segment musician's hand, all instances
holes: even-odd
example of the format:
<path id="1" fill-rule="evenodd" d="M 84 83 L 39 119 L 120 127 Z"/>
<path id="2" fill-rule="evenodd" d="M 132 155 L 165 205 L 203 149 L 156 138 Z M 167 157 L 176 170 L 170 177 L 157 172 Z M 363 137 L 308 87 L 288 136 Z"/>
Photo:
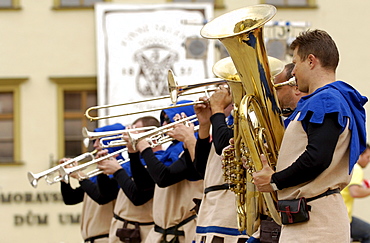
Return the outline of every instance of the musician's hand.
<path id="1" fill-rule="evenodd" d="M 145 139 L 142 139 L 136 143 L 136 151 L 139 151 L 140 153 L 146 149 L 150 147 L 151 147 L 148 141 L 144 138 Z"/>
<path id="2" fill-rule="evenodd" d="M 116 158 L 112 157 L 109 157 L 111 158 L 102 161 L 98 163 L 98 164 L 97 168 L 103 171 L 103 173 L 108 175 L 113 174 L 118 170 L 122 168 L 119 164 Z"/>
<path id="3" fill-rule="evenodd" d="M 62 164 L 70 160 L 72 158 L 63 158 L 59 160 L 58 163 L 61 164 Z M 68 166 L 67 164 L 65 167 Z"/>
<path id="4" fill-rule="evenodd" d="M 230 90 L 223 85 L 219 85 L 219 89 L 216 90 L 210 98 L 210 103 L 212 114 L 219 113 L 224 113 L 224 109 L 229 106 L 232 101 L 232 98 Z"/>
<path id="5" fill-rule="evenodd" d="M 129 153 L 134 153 L 138 152 L 138 150 L 133 148 L 132 142 L 128 133 L 124 133 L 122 139 L 126 142 L 126 146 L 127 148 Z M 125 128 L 130 129 L 137 128 L 134 126 L 128 126 Z M 131 131 L 130 134 L 135 134 L 139 132 L 136 131 Z"/>
<path id="6" fill-rule="evenodd" d="M 273 169 L 269 166 L 268 162 L 264 154 L 261 154 L 260 158 L 263 166 L 262 170 L 253 173 L 253 177 L 254 183 L 259 191 L 264 192 L 273 192 L 273 189 L 271 185 L 270 185 L 272 173 L 273 175 L 274 173 Z"/>
<path id="7" fill-rule="evenodd" d="M 179 141 L 184 142 L 184 144 L 188 143 L 191 140 L 196 139 L 194 135 L 194 124 L 191 122 L 186 122 L 184 123 L 180 123 L 176 125 L 174 125 L 173 129 L 168 131 L 166 134 L 171 137 Z M 173 120 L 177 121 L 179 120 L 187 117 L 185 113 L 183 113 L 182 112 L 181 117 L 179 113 L 178 115 L 177 113 Z"/>
<path id="8" fill-rule="evenodd" d="M 195 104 L 194 106 L 194 110 L 197 116 L 198 121 L 201 126 L 204 125 L 208 125 L 210 124 L 210 120 L 211 114 L 212 116 L 211 109 L 209 103 L 209 98 L 205 97 L 200 97 L 199 100 L 204 102 L 206 103 L 199 104 Z"/>

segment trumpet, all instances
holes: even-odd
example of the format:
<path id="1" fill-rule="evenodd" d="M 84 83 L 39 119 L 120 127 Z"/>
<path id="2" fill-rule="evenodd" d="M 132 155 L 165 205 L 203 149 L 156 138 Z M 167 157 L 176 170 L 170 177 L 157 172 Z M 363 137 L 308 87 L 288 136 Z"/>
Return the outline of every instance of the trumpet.
<path id="1" fill-rule="evenodd" d="M 103 171 L 97 168 L 87 173 L 86 174 L 86 178 L 91 178 L 100 174 L 104 172 Z M 62 176 L 57 176 L 59 177 L 56 177 L 51 181 L 47 184 L 51 185 L 65 180 L 63 178 Z M 121 165 L 125 163 L 130 161 L 129 159 L 123 160 L 121 159 L 117 161 L 119 165 Z"/>
<path id="2" fill-rule="evenodd" d="M 98 175 L 103 173 L 103 171 L 97 168 L 87 173 L 86 174 L 86 178 L 90 178 Z M 117 161 L 119 165 L 121 165 L 127 162 L 131 162 L 129 161 L 131 160 L 127 159 L 124 160 L 121 159 Z"/>
<path id="3" fill-rule="evenodd" d="M 83 127 L 82 129 L 82 133 L 83 137 L 92 140 L 98 139 L 104 137 L 111 137 L 112 140 L 113 138 L 113 136 L 134 131 L 143 131 L 153 129 L 157 127 L 155 126 L 146 126 L 148 127 L 143 127 L 130 129 L 116 130 L 112 131 L 100 132 L 94 132 L 88 131 L 86 127 Z M 116 136 L 115 138 L 117 138 Z"/>
<path id="4" fill-rule="evenodd" d="M 144 127 L 129 129 L 120 130 L 101 132 L 94 132 L 88 131 L 86 127 L 82 127 L 82 134 L 84 138 L 84 144 L 87 148 L 90 140 L 100 139 L 100 146 L 103 148 L 112 147 L 114 146 L 108 146 L 103 143 L 107 140 L 118 139 L 119 139 L 123 137 L 123 136 L 119 134 L 122 134 L 134 131 L 145 131 L 156 128 L 156 126 L 146 126 L 148 127 Z M 125 146 L 123 145 L 117 145 L 120 146 Z"/>
<path id="5" fill-rule="evenodd" d="M 190 124 L 188 123 L 193 123 L 197 121 L 196 115 L 194 115 L 187 117 L 183 118 L 171 123 L 143 133 L 128 133 L 129 139 L 132 145 L 133 149 L 137 149 L 136 148 L 137 143 L 143 139 L 146 139 L 149 144 L 152 148 L 170 141 L 174 140 L 173 138 L 165 134 L 169 131 L 173 130 L 176 125 L 183 123 L 186 125 Z M 195 126 L 193 131 L 197 131 L 199 128 L 199 126 Z"/>
<path id="6" fill-rule="evenodd" d="M 76 162 L 83 162 L 90 161 L 94 159 L 94 155 L 97 151 L 98 150 L 93 150 L 95 151 L 85 153 L 80 155 L 65 162 L 42 172 L 34 174 L 35 173 L 29 172 L 28 173 L 28 179 L 31 184 L 34 188 L 36 188 L 38 184 L 38 182 L 41 178 L 45 178 L 46 181 L 49 185 L 61 180 L 60 176 L 55 177 L 51 181 L 49 178 L 52 174 L 56 173 L 60 168 L 73 163 Z"/>
<path id="7" fill-rule="evenodd" d="M 67 168 L 65 167 L 59 167 L 58 170 L 60 174 L 60 180 L 58 178 L 58 181 L 64 181 L 62 182 L 68 183 L 69 181 L 69 175 L 72 173 L 84 170 L 85 169 L 90 166 L 99 162 L 107 159 L 111 157 L 127 151 L 127 148 L 123 148 L 114 152 L 101 157 L 97 159 L 94 159 L 85 163 L 75 166 Z M 94 171 L 90 172 L 90 176 L 95 175 L 98 173 L 98 170 L 92 170 Z M 125 161 L 123 162 L 127 162 L 129 161 Z"/>

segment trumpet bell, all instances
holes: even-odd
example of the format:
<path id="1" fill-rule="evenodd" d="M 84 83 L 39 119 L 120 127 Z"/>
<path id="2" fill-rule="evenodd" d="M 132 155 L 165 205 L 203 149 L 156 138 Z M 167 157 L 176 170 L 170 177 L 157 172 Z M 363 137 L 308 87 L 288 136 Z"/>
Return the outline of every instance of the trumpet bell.
<path id="1" fill-rule="evenodd" d="M 27 173 L 28 179 L 31 185 L 35 188 L 37 187 L 38 183 L 38 179 L 36 178 L 34 173 L 30 172 Z"/>

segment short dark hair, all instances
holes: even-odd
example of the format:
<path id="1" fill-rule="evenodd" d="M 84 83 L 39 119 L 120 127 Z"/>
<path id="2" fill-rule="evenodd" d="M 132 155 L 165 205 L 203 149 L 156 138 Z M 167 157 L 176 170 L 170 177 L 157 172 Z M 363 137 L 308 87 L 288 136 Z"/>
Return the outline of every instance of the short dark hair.
<path id="1" fill-rule="evenodd" d="M 160 123 L 157 118 L 156 118 L 152 116 L 143 116 L 145 117 L 141 117 L 135 120 L 132 124 L 136 124 L 136 123 L 141 121 L 144 127 L 151 126 L 153 126 L 160 127 Z"/>
<path id="2" fill-rule="evenodd" d="M 286 80 L 288 80 L 293 77 L 292 72 L 293 69 L 295 65 L 293 64 L 295 63 L 289 63 L 285 65 L 286 75 Z"/>
<path id="3" fill-rule="evenodd" d="M 312 54 L 319 59 L 322 67 L 335 71 L 338 65 L 339 61 L 339 53 L 336 45 L 334 41 L 331 37 L 326 31 L 320 30 L 306 30 L 308 31 L 301 32 L 298 37 L 294 40 L 290 46 L 291 49 L 294 50 L 298 47 L 297 53 L 300 57 L 302 62 L 307 59 L 308 55 Z"/>

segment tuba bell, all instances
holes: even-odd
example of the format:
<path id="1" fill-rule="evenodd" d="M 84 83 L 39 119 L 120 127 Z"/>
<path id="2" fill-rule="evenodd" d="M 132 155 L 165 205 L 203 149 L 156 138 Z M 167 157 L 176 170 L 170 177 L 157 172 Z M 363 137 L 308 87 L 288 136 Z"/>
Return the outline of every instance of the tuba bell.
<path id="1" fill-rule="evenodd" d="M 268 60 L 263 40 L 263 25 L 276 14 L 276 7 L 266 4 L 261 4 L 235 10 L 222 15 L 207 23 L 201 30 L 201 34 L 204 38 L 220 40 L 227 50 L 236 68 L 240 81 L 235 89 L 231 86 L 234 105 L 234 143 L 231 149 L 223 151 L 224 162 L 232 165 L 231 177 L 232 189 L 236 196 L 237 215 L 238 227 L 240 231 L 246 230 L 247 234 L 251 235 L 257 230 L 260 223 L 260 214 L 270 216 L 276 223 L 281 224 L 281 220 L 276 208 L 277 197 L 275 193 L 266 193 L 257 191 L 252 180 L 252 172 L 262 170 L 262 163 L 260 159 L 260 154 L 265 154 L 271 167 L 275 169 L 278 153 L 283 136 L 284 128 L 280 115 L 280 111 L 273 86 L 271 71 Z M 243 162 L 247 164 L 248 170 L 244 169 Z"/>

